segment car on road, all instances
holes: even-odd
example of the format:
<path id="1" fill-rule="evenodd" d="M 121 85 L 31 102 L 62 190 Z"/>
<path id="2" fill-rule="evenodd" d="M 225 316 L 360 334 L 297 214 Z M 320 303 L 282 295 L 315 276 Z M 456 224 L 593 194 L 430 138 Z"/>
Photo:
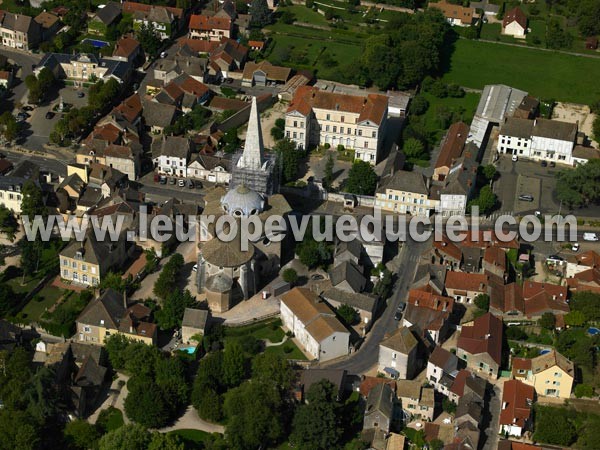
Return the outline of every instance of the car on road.
<path id="1" fill-rule="evenodd" d="M 320 274 L 316 273 L 314 274 L 312 274 L 310 278 L 315 281 L 319 280 L 323 280 L 324 278 L 324 276 Z"/>
<path id="2" fill-rule="evenodd" d="M 547 161 L 543 160 L 541 162 L 541 166 L 543 167 L 547 167 L 548 164 Z"/>
<path id="3" fill-rule="evenodd" d="M 580 248 L 580 244 L 578 243 L 573 243 L 571 249 L 574 252 L 578 252 Z"/>
<path id="4" fill-rule="evenodd" d="M 165 185 L 167 182 L 167 177 L 163 175 L 163 176 L 160 177 L 160 184 Z"/>
<path id="5" fill-rule="evenodd" d="M 54 118 L 55 114 L 54 112 L 50 111 L 49 111 L 45 114 L 45 118 L 49 120 L 53 118 Z"/>
<path id="6" fill-rule="evenodd" d="M 557 255 L 550 255 L 549 257 L 548 255 L 547 261 L 552 261 L 559 262 L 564 261 L 564 258 L 561 257 Z"/>
<path id="7" fill-rule="evenodd" d="M 17 114 L 17 118 L 22 120 L 26 120 L 28 118 L 32 116 L 26 112 L 22 111 Z"/>
<path id="8" fill-rule="evenodd" d="M 169 184 L 174 185 L 176 184 L 176 178 L 173 177 L 169 179 Z"/>
<path id="9" fill-rule="evenodd" d="M 187 186 L 189 189 L 193 189 L 194 187 L 194 182 L 192 180 L 188 180 L 187 182 Z"/>
<path id="10" fill-rule="evenodd" d="M 186 180 L 180 179 L 178 181 L 178 186 L 181 187 L 185 187 L 185 181 Z"/>
<path id="11" fill-rule="evenodd" d="M 518 161 L 518 156 L 516 155 L 512 155 L 512 161 L 514 162 Z"/>
<path id="12" fill-rule="evenodd" d="M 85 95 L 85 93 L 81 91 L 80 90 L 77 94 L 78 99 L 79 98 L 83 98 Z"/>
<path id="13" fill-rule="evenodd" d="M 599 239 L 596 233 L 588 232 L 587 232 L 583 234 L 583 239 L 587 241 L 598 241 Z"/>
<path id="14" fill-rule="evenodd" d="M 160 57 L 163 58 L 165 58 L 168 54 L 168 53 L 164 51 L 160 53 Z"/>
<path id="15" fill-rule="evenodd" d="M 192 269 L 193 272 L 197 272 L 198 266 L 198 264 L 195 264 Z"/>
<path id="16" fill-rule="evenodd" d="M 33 111 L 34 107 L 30 105 L 26 105 L 21 108 L 25 111 L 29 111 L 27 112 Z"/>
<path id="17" fill-rule="evenodd" d="M 522 201 L 533 202 L 534 198 L 532 195 L 526 194 L 523 194 L 519 195 L 518 199 Z"/>

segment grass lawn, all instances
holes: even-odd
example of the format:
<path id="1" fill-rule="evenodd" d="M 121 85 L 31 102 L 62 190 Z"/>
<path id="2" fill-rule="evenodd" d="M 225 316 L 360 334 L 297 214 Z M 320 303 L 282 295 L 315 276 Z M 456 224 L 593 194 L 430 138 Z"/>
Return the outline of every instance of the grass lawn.
<path id="1" fill-rule="evenodd" d="M 28 302 L 22 310 L 21 313 L 25 320 L 37 322 L 45 311 L 53 305 L 63 296 L 63 292 L 61 289 L 48 285 L 43 288 L 37 295 Z"/>
<path id="2" fill-rule="evenodd" d="M 124 421 L 122 411 L 112 406 L 102 411 L 101 411 L 97 421 L 97 425 L 98 424 L 108 432 L 115 430 L 119 428 L 124 425 Z"/>
<path id="3" fill-rule="evenodd" d="M 462 116 L 462 120 L 466 123 L 470 123 L 475 113 L 481 95 L 474 93 L 466 93 L 464 97 L 460 98 L 453 98 L 449 97 L 443 98 L 438 98 L 428 93 L 421 94 L 426 98 L 429 103 L 429 107 L 424 115 L 425 119 L 425 124 L 429 132 L 436 133 L 436 143 L 440 139 L 445 131 L 441 126 L 436 116 L 439 108 L 446 108 Z"/>
<path id="4" fill-rule="evenodd" d="M 289 11 L 293 13 L 296 21 L 314 24 L 318 25 L 329 26 L 328 22 L 325 20 L 324 16 L 313 10 L 306 7 L 302 5 L 294 5 L 280 8 L 281 11 Z"/>
<path id="5" fill-rule="evenodd" d="M 284 345 L 268 347 L 265 349 L 265 353 L 269 353 L 276 354 L 280 355 L 282 358 L 298 360 L 306 360 L 306 358 L 300 349 L 296 346 L 294 342 L 289 339 Z M 285 352 L 290 349 L 292 351 Z"/>
<path id="6" fill-rule="evenodd" d="M 225 334 L 226 338 L 233 337 L 242 337 L 251 335 L 258 339 L 267 339 L 272 342 L 280 342 L 285 335 L 281 327 L 281 321 L 278 319 L 274 320 L 263 321 L 253 324 L 240 327 L 225 327 Z"/>
<path id="7" fill-rule="evenodd" d="M 192 444 L 201 444 L 207 441 L 211 434 L 200 430 L 192 429 L 183 429 L 169 432 L 168 434 L 173 435 L 179 436 L 187 445 Z"/>
<path id="8" fill-rule="evenodd" d="M 540 98 L 587 104 L 592 99 L 600 96 L 600 59 L 586 58 L 527 48 L 519 48 L 464 39 L 460 39 L 455 44 L 455 49 L 451 57 L 449 70 L 443 76 L 444 81 L 457 83 L 463 86 L 480 89 L 487 84 L 501 83 L 525 90 L 531 94 Z"/>

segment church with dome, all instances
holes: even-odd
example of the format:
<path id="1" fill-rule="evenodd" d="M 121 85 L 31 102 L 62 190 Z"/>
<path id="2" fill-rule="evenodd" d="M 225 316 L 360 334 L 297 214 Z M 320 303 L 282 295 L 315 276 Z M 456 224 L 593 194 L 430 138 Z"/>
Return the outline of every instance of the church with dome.
<path id="1" fill-rule="evenodd" d="M 215 217 L 215 221 L 208 225 L 200 224 L 198 234 L 198 259 L 197 280 L 198 298 L 206 300 L 211 311 L 215 313 L 225 312 L 239 302 L 247 299 L 259 292 L 265 281 L 278 272 L 283 262 L 291 257 L 288 253 L 291 246 L 286 244 L 286 237 L 278 243 L 274 236 L 264 233 L 257 239 L 249 243 L 247 249 L 243 249 L 239 237 L 229 242 L 222 241 L 216 237 L 215 224 L 219 216 L 227 215 L 239 220 L 252 216 L 258 216 L 263 225 L 270 216 L 278 215 L 284 218 L 292 210 L 285 198 L 280 193 L 268 197 L 252 189 L 243 182 L 226 191 L 220 186 L 205 196 L 206 205 L 202 214 Z"/>

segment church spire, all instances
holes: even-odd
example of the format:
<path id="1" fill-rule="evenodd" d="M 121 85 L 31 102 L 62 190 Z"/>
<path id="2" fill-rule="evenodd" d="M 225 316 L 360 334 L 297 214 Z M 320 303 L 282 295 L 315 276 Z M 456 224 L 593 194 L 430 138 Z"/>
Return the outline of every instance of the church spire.
<path id="1" fill-rule="evenodd" d="M 238 162 L 238 167 L 256 170 L 261 168 L 264 162 L 262 132 L 258 112 L 256 97 L 252 97 L 251 110 L 248 125 L 244 150 L 242 155 Z"/>

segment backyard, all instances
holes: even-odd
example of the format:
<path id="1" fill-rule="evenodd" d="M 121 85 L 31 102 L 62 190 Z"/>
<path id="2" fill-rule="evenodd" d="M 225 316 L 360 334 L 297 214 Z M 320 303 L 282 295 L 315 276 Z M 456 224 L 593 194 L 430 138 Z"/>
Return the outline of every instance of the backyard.
<path id="1" fill-rule="evenodd" d="M 600 75 L 600 59 L 581 57 L 529 48 L 522 48 L 464 39 L 460 39 L 455 42 L 448 69 L 443 76 L 443 81 L 456 83 L 469 88 L 481 89 L 487 84 L 501 83 L 525 90 L 535 96 L 546 99 L 588 104 L 591 100 L 600 96 L 600 85 L 597 80 Z"/>

